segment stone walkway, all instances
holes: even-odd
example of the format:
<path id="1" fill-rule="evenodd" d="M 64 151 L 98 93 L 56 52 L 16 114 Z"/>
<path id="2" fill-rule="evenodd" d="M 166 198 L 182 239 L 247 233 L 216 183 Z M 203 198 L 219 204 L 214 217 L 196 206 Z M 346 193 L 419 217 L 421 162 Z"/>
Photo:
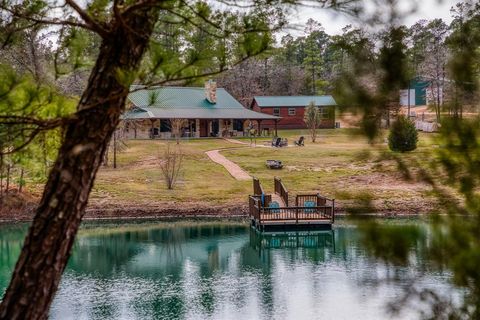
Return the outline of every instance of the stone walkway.
<path id="1" fill-rule="evenodd" d="M 221 165 L 229 172 L 231 176 L 238 180 L 244 181 L 253 179 L 252 178 L 246 171 L 245 171 L 239 166 L 235 163 L 229 160 L 224 156 L 220 154 L 220 150 L 216 150 L 206 151 L 207 156 L 214 162 Z"/>
<path id="2" fill-rule="evenodd" d="M 220 153 L 221 149 L 218 149 L 205 152 L 210 159 L 214 162 L 221 165 L 229 172 L 231 176 L 238 180 L 242 181 L 251 180 L 252 178 L 248 173 L 235 163 L 233 161 L 229 160 L 224 156 Z M 250 143 L 234 139 L 224 138 L 224 140 L 230 143 L 238 144 L 243 146 L 256 147 L 272 148 L 271 146 L 265 145 L 250 145 Z M 293 147 L 289 145 L 288 147 Z"/>

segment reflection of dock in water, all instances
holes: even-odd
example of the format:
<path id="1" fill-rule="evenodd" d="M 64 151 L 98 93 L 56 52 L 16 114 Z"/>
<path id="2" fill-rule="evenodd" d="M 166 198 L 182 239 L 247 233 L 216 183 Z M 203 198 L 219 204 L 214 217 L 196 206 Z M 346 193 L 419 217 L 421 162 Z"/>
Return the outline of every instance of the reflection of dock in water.
<path id="1" fill-rule="evenodd" d="M 250 245 L 257 250 L 291 248 L 307 248 L 316 249 L 327 248 L 332 249 L 335 253 L 335 237 L 334 230 L 324 231 L 302 231 L 296 232 L 274 233 L 262 233 L 252 228 L 250 232 Z"/>

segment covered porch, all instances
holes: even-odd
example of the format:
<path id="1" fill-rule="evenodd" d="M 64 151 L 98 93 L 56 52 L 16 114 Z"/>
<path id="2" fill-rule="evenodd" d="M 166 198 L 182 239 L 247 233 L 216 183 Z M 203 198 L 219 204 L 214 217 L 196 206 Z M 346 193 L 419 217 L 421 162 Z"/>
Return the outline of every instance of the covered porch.
<path id="1" fill-rule="evenodd" d="M 274 120 L 275 123 L 274 130 L 262 127 L 262 121 L 265 119 L 206 119 L 202 118 L 190 119 L 182 119 L 178 118 L 170 119 L 155 118 L 143 119 L 138 119 L 124 118 L 122 122 L 122 128 L 127 139 L 165 139 L 188 138 L 202 138 L 241 137 L 253 135 L 277 136 L 277 125 L 278 120 Z"/>

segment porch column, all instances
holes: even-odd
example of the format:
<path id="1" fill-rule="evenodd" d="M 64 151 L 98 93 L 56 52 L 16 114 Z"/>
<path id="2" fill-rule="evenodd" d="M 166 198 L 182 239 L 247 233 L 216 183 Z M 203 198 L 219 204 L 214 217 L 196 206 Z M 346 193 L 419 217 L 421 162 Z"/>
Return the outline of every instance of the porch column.
<path id="1" fill-rule="evenodd" d="M 198 138 L 200 137 L 200 119 L 195 119 L 195 137 Z"/>
<path id="2" fill-rule="evenodd" d="M 154 139 L 154 127 L 155 119 L 150 119 L 151 123 L 150 136 L 151 139 Z"/>
<path id="3" fill-rule="evenodd" d="M 224 120 L 223 119 L 219 119 L 218 121 L 219 125 L 219 137 L 223 137 L 224 124 Z"/>
<path id="4" fill-rule="evenodd" d="M 262 135 L 262 131 L 261 124 L 262 120 L 257 120 L 258 124 L 258 129 L 259 133 L 258 131 L 258 136 L 261 136 Z"/>
<path id="5" fill-rule="evenodd" d="M 277 126 L 278 120 L 276 120 L 275 119 L 274 124 L 275 137 L 278 137 L 277 130 Z"/>

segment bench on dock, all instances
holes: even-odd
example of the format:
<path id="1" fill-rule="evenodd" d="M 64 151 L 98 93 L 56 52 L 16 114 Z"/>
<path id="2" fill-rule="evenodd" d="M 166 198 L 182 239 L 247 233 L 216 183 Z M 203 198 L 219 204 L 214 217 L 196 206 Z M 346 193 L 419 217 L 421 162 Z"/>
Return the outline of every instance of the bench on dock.
<path id="1" fill-rule="evenodd" d="M 259 180 L 254 177 L 253 184 L 254 194 L 249 196 L 249 215 L 253 225 L 263 231 L 279 229 L 285 230 L 288 229 L 330 229 L 334 221 L 335 216 L 334 214 L 335 200 L 327 198 L 318 194 L 299 194 L 291 198 L 287 190 L 282 182 L 279 178 L 274 178 L 274 194 L 266 194 Z M 290 200 L 294 200 L 294 205 L 290 206 Z"/>

